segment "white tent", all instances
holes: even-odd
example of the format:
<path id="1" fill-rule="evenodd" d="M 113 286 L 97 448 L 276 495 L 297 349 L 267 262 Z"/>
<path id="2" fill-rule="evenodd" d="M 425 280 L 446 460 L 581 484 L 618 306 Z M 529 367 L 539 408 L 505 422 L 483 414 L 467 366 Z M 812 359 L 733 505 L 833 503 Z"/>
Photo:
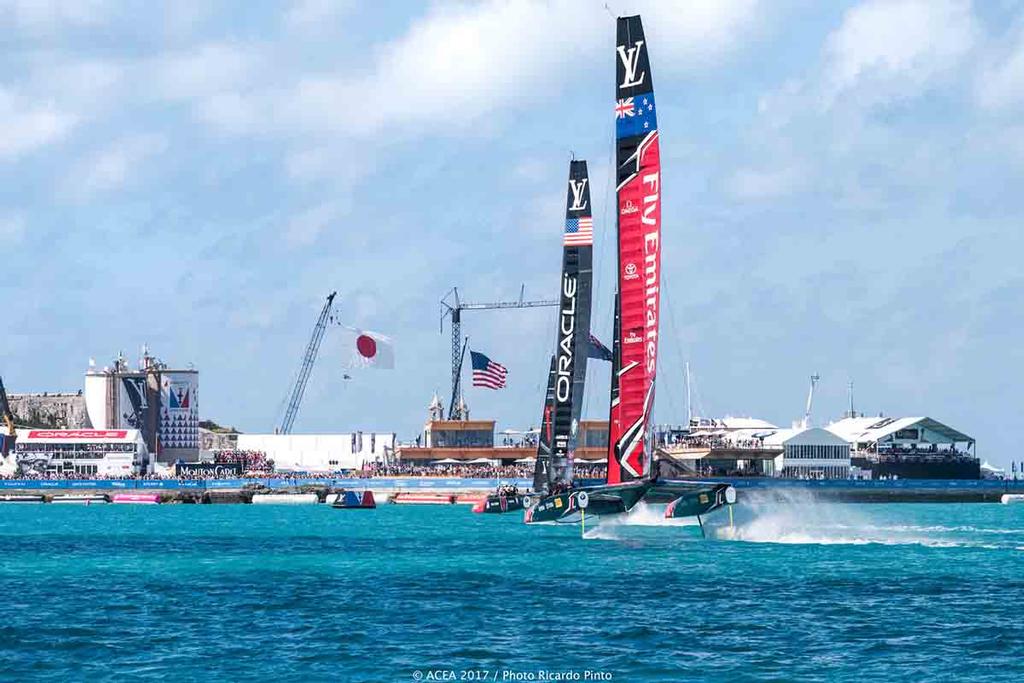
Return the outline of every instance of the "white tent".
<path id="1" fill-rule="evenodd" d="M 578 460 L 577 462 L 580 464 L 594 465 L 601 464 L 607 464 L 608 461 L 607 458 L 600 458 L 602 459 L 586 460 Z"/>
<path id="2" fill-rule="evenodd" d="M 443 459 L 437 460 L 431 462 L 430 464 L 436 465 L 459 464 L 463 464 L 463 461 L 458 460 L 451 458 L 447 458 Z"/>
<path id="3" fill-rule="evenodd" d="M 1005 470 L 992 465 L 986 461 L 980 466 L 982 478 L 987 479 L 1001 479 L 1005 477 Z"/>
<path id="4" fill-rule="evenodd" d="M 485 458 L 478 458 L 464 462 L 466 464 L 481 465 L 495 465 L 496 461 L 491 459 Z"/>
<path id="5" fill-rule="evenodd" d="M 536 462 L 536 458 L 530 457 L 524 457 L 514 461 L 515 463 L 530 464 Z"/>

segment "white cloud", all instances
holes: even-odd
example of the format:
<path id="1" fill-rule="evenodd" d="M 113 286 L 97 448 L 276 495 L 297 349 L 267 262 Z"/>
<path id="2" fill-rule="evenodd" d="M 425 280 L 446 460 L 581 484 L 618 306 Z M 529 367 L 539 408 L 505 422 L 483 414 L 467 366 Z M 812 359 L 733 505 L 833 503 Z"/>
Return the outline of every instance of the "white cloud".
<path id="1" fill-rule="evenodd" d="M 296 0 L 286 12 L 284 16 L 284 23 L 289 29 L 305 32 L 319 32 L 337 24 L 352 8 L 353 3 L 348 0 Z"/>
<path id="2" fill-rule="evenodd" d="M 202 119 L 226 132 L 246 133 L 274 131 L 290 135 L 299 130 L 367 137 L 388 127 L 402 133 L 439 122 L 451 123 L 456 112 L 458 125 L 445 128 L 458 131 L 493 113 L 535 106 L 537 98 L 559 93 L 566 84 L 610 67 L 615 25 L 606 13 L 578 0 L 489 0 L 484 2 L 435 4 L 401 36 L 370 51 L 367 62 L 298 76 L 285 86 L 227 94 L 203 104 Z M 628 10 L 642 9 L 662 71 L 704 68 L 742 48 L 746 32 L 758 23 L 760 3 L 755 0 L 717 1 L 697 0 L 670 9 L 665 3 L 634 2 Z M 324 10 L 318 2 L 297 6 L 286 18 L 286 23 Z"/>
<path id="3" fill-rule="evenodd" d="M 0 130 L 4 131 L 0 138 L 0 160 L 17 158 L 38 148 L 62 139 L 76 123 L 76 116 L 59 110 L 50 103 L 38 103 L 0 88 Z"/>
<path id="4" fill-rule="evenodd" d="M 877 86 L 896 85 L 901 90 L 915 92 L 958 66 L 974 46 L 979 31 L 969 0 L 868 0 L 847 12 L 839 29 L 829 36 L 826 49 L 827 57 L 824 90 L 829 101 L 864 83 Z"/>
<path id="5" fill-rule="evenodd" d="M 312 245 L 327 227 L 339 217 L 341 211 L 335 202 L 326 202 L 305 210 L 290 219 L 285 228 L 285 240 L 293 247 L 300 247 Z"/>
<path id="6" fill-rule="evenodd" d="M 94 25 L 102 22 L 108 15 L 110 7 L 108 0 L 0 0 L 0 19 L 5 23 L 11 23 L 21 29 L 39 33 L 47 33 L 59 31 L 68 26 Z"/>
<path id="7" fill-rule="evenodd" d="M 1024 31 L 1018 31 L 1011 49 L 999 58 L 992 60 L 981 68 L 979 72 L 976 93 L 977 102 L 984 108 L 996 110 L 1013 108 L 1024 102 Z"/>
<path id="8" fill-rule="evenodd" d="M 6 214 L 0 214 L 0 248 L 14 244 L 20 243 L 23 239 L 27 231 L 27 224 L 24 215 L 20 213 L 10 213 Z"/>
<path id="9" fill-rule="evenodd" d="M 148 86 L 152 88 L 162 97 L 172 100 L 187 100 L 235 90 L 249 81 L 254 75 L 259 64 L 256 50 L 250 47 L 228 43 L 210 43 L 185 50 L 161 55 L 143 67 L 143 76 L 150 79 Z"/>
<path id="10" fill-rule="evenodd" d="M 743 200 L 763 200 L 776 198 L 790 194 L 800 189 L 805 180 L 803 173 L 795 166 L 782 166 L 769 168 L 743 168 L 736 171 L 730 179 L 728 185 L 728 190 L 733 197 Z"/>
<path id="11" fill-rule="evenodd" d="M 119 189 L 139 174 L 138 170 L 141 163 L 151 157 L 163 153 L 169 144 L 163 135 L 136 135 L 122 138 L 97 152 L 76 166 L 71 175 L 64 181 L 69 194 L 78 200 L 86 199 L 98 193 Z"/>

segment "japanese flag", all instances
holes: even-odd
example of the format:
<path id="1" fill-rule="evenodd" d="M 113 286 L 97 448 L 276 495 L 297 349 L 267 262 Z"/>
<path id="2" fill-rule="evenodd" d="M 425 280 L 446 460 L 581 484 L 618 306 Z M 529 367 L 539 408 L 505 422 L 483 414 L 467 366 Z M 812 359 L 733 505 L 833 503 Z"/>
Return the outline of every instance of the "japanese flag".
<path id="1" fill-rule="evenodd" d="M 394 345 L 392 339 L 384 335 L 374 332 L 356 329 L 350 329 L 348 344 L 348 362 L 346 367 L 357 368 L 393 369 L 395 364 Z"/>

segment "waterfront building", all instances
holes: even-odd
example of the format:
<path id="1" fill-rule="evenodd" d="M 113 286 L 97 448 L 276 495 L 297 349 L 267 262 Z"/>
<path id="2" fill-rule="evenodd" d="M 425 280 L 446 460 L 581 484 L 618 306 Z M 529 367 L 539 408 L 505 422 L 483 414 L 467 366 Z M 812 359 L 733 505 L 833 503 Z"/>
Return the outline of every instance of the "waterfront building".
<path id="1" fill-rule="evenodd" d="M 74 429 L 62 430 L 18 429 L 15 457 L 22 472 L 40 476 L 120 478 L 138 474 L 149 459 L 146 443 L 139 429 Z"/>
<path id="2" fill-rule="evenodd" d="M 766 448 L 779 448 L 783 451 L 775 460 L 771 474 L 787 478 L 808 479 L 848 479 L 851 475 L 851 456 L 850 443 L 824 428 L 793 428 L 780 430 L 763 438 L 763 442 Z"/>
<path id="3" fill-rule="evenodd" d="M 85 375 L 85 402 L 90 426 L 96 429 L 136 429 L 140 431 L 154 460 L 162 464 L 170 464 L 179 460 L 196 461 L 199 456 L 199 416 L 198 371 L 194 369 L 173 369 L 157 359 L 144 346 L 138 368 L 131 370 L 123 354 L 117 357 L 111 366 L 102 369 L 90 368 Z M 147 460 L 143 465 L 144 471 L 151 471 L 154 464 Z"/>
<path id="4" fill-rule="evenodd" d="M 496 431 L 496 420 L 438 420 L 432 411 L 415 443 L 399 444 L 396 448 L 396 455 L 399 461 L 421 464 L 442 460 L 453 460 L 464 462 L 484 459 L 506 465 L 536 457 L 538 429 Z M 606 462 L 608 443 L 608 424 L 606 420 L 582 420 L 579 424 L 575 457 L 578 462 L 594 464 Z"/>
<path id="5" fill-rule="evenodd" d="M 334 472 L 344 470 L 358 470 L 372 463 L 389 463 L 393 457 L 395 445 L 395 433 L 372 433 L 355 432 L 334 434 L 239 434 L 237 438 L 237 448 L 242 451 L 263 452 L 268 459 L 273 461 L 275 469 L 280 472 Z"/>
<path id="6" fill-rule="evenodd" d="M 693 418 L 689 429 L 662 427 L 658 433 L 658 449 L 662 475 L 667 477 L 690 476 L 757 476 L 826 479 L 845 479 L 851 476 L 850 443 L 823 429 L 798 427 L 782 429 L 765 420 L 748 417 L 726 417 L 718 419 Z"/>
<path id="7" fill-rule="evenodd" d="M 850 443 L 852 465 L 871 471 L 874 479 L 885 478 L 977 479 L 981 476 L 980 463 L 976 454 L 976 442 L 974 438 L 954 428 L 928 417 L 875 417 L 855 416 L 847 417 L 829 425 L 825 428 Z"/>

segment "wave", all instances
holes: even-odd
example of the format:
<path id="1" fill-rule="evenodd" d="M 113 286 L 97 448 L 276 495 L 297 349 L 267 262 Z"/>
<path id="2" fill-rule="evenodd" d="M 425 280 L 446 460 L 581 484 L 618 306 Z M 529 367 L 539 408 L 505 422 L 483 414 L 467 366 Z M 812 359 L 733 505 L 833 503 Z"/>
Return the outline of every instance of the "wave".
<path id="1" fill-rule="evenodd" d="M 1015 534 L 1024 536 L 1024 529 L 997 528 L 969 525 L 886 523 L 872 518 L 871 514 L 879 509 L 868 506 L 821 501 L 808 491 L 788 491 L 781 494 L 745 496 L 736 509 L 736 525 L 730 528 L 717 523 L 708 532 L 709 537 L 725 541 L 806 545 L 915 545 L 940 548 L 967 547 L 993 549 L 1006 548 L 1006 544 L 993 544 L 995 537 Z"/>

